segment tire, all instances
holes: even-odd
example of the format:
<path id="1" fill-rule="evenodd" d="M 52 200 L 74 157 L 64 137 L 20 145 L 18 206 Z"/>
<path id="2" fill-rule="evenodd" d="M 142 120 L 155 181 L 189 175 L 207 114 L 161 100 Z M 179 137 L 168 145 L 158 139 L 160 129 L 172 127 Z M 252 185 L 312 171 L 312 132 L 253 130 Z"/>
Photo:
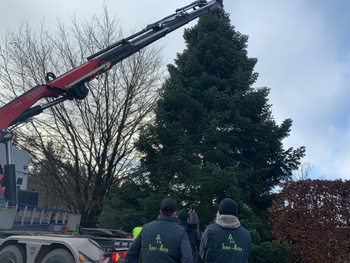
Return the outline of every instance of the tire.
<path id="1" fill-rule="evenodd" d="M 73 257 L 70 252 L 64 249 L 55 249 L 51 251 L 45 256 L 41 262 L 42 263 L 75 263 L 75 261 Z M 0 263 L 2 263 L 1 261 Z"/>
<path id="2" fill-rule="evenodd" d="M 11 245 L 4 247 L 0 252 L 0 263 L 26 263 L 24 252 L 17 246 L 15 245 Z"/>

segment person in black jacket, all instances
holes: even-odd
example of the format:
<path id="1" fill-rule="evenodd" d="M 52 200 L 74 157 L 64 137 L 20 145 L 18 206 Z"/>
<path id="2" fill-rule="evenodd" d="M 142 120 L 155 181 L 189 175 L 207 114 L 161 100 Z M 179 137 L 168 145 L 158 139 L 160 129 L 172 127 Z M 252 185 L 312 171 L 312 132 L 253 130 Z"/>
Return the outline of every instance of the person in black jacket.
<path id="1" fill-rule="evenodd" d="M 171 198 L 166 198 L 161 203 L 160 214 L 156 220 L 149 223 L 144 226 L 141 232 L 133 242 L 128 250 L 126 257 L 126 263 L 193 263 L 191 248 L 188 237 L 184 229 L 176 223 L 176 215 L 177 209 L 175 200 Z"/>
<path id="2" fill-rule="evenodd" d="M 215 222 L 207 227 L 202 236 L 200 246 L 200 256 L 204 263 L 246 263 L 248 260 L 252 244 L 251 235 L 245 228 L 241 226 L 237 216 L 237 206 L 236 202 L 229 198 L 225 198 L 220 203 Z"/>
<path id="3" fill-rule="evenodd" d="M 195 263 L 197 263 L 197 226 L 189 225 L 187 222 L 188 217 L 188 213 L 186 211 L 182 210 L 181 210 L 177 213 L 178 223 L 178 224 L 184 228 L 188 236 L 192 251 L 193 261 Z"/>

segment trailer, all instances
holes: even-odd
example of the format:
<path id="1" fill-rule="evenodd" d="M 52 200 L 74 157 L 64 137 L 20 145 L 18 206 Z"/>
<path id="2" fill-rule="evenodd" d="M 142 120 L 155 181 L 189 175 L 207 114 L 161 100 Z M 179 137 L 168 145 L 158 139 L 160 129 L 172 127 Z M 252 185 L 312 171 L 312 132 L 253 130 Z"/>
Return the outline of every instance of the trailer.
<path id="1" fill-rule="evenodd" d="M 55 209 L 16 202 L 0 198 L 0 262 L 45 262 L 45 256 L 49 259 L 47 262 L 56 262 L 51 260 L 51 258 L 58 258 L 57 262 L 100 262 L 108 263 L 117 262 L 123 262 L 127 251 L 133 240 L 130 233 L 127 233 L 121 230 L 94 228 L 80 228 L 80 215 L 73 214 L 68 210 Z"/>
<path id="2" fill-rule="evenodd" d="M 46 236 L 42 235 L 38 236 L 25 236 L 21 235 L 17 236 L 15 235 L 7 238 L 0 244 L 0 262 L 21 262 L 34 263 L 38 262 L 45 263 L 61 263 L 63 262 L 68 263 L 83 262 L 100 263 L 103 255 L 103 252 L 100 246 L 94 241 L 90 239 L 60 236 Z"/>

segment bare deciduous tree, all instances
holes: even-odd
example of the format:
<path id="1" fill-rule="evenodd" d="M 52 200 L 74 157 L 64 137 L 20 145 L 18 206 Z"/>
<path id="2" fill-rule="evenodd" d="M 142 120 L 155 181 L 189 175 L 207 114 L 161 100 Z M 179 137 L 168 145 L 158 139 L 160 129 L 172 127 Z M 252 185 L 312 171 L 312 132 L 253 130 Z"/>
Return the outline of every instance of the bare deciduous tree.
<path id="1" fill-rule="evenodd" d="M 307 162 L 305 162 L 301 164 L 298 170 L 296 170 L 293 174 L 293 178 L 295 181 L 302 180 L 306 180 L 310 179 L 310 174 L 313 169 L 314 169 L 314 165 L 311 164 Z"/>
<path id="2" fill-rule="evenodd" d="M 153 46 L 144 49 L 116 65 L 108 72 L 88 83 L 89 95 L 82 101 L 70 101 L 57 105 L 15 131 L 15 143 L 30 152 L 33 169 L 32 181 L 37 188 L 46 188 L 46 197 L 51 196 L 51 201 L 60 200 L 71 210 L 81 213 L 84 220 L 92 220 L 102 212 L 103 203 L 113 185 L 119 184 L 130 168 L 135 165 L 136 158 L 133 144 L 139 130 L 149 118 L 158 98 L 160 84 L 164 71 L 160 47 Z M 71 28 L 58 23 L 57 31 L 53 32 L 46 30 L 44 24 L 38 32 L 33 32 L 27 22 L 15 33 L 8 33 L 1 48 L 0 55 L 0 84 L 2 88 L 3 103 L 8 102 L 10 95 L 18 96 L 31 87 L 44 82 L 43 78 L 49 71 L 60 75 L 84 63 L 85 57 L 104 48 L 120 39 L 122 35 L 118 20 L 109 16 L 106 10 L 102 18 L 95 17 L 90 21 L 81 22 L 73 18 Z"/>

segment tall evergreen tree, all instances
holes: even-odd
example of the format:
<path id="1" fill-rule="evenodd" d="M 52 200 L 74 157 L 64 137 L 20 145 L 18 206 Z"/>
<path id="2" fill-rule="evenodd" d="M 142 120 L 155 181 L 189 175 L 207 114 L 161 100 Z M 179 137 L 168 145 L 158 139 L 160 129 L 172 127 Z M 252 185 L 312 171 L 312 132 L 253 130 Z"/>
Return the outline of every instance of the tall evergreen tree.
<path id="1" fill-rule="evenodd" d="M 228 14 L 217 12 L 200 18 L 198 25 L 186 30 L 184 36 L 187 47 L 177 58 L 174 65 L 168 66 L 170 76 L 166 81 L 163 95 L 158 104 L 154 123 L 150 124 L 140 137 L 139 149 L 144 155 L 141 163 L 149 173 L 149 181 L 157 186 L 158 190 L 178 193 L 181 198 L 192 205 L 198 205 L 195 200 L 201 200 L 200 206 L 212 212 L 209 206 L 227 196 L 233 197 L 256 212 L 265 211 L 270 203 L 270 192 L 282 180 L 291 176 L 293 170 L 297 168 L 305 150 L 303 146 L 297 149 L 283 149 L 282 140 L 288 137 L 292 123 L 290 119 L 283 121 L 281 125 L 277 125 L 271 113 L 271 107 L 268 103 L 269 88 L 251 88 L 259 75 L 253 71 L 257 59 L 247 57 L 247 45 L 248 37 L 237 32 L 231 24 Z"/>
<path id="2" fill-rule="evenodd" d="M 289 136 L 292 120 L 287 118 L 279 126 L 274 120 L 268 100 L 269 88 L 252 88 L 259 75 L 253 71 L 258 59 L 248 57 L 247 52 L 248 37 L 236 31 L 231 24 L 228 14 L 219 11 L 200 18 L 198 24 L 192 28 L 185 30 L 184 36 L 186 47 L 182 54 L 178 54 L 175 65 L 168 65 L 169 76 L 164 85 L 163 94 L 157 105 L 155 119 L 142 133 L 139 139 L 138 148 L 143 154 L 141 165 L 144 170 L 148 171 L 149 183 L 156 193 L 172 194 L 181 201 L 180 205 L 196 208 L 204 224 L 212 220 L 215 214 L 218 202 L 225 197 L 231 197 L 238 201 L 242 218 L 247 220 L 255 215 L 264 216 L 266 209 L 271 203 L 271 191 L 283 180 L 289 178 L 300 163 L 305 151 L 305 147 L 284 149 L 282 141 Z"/>

